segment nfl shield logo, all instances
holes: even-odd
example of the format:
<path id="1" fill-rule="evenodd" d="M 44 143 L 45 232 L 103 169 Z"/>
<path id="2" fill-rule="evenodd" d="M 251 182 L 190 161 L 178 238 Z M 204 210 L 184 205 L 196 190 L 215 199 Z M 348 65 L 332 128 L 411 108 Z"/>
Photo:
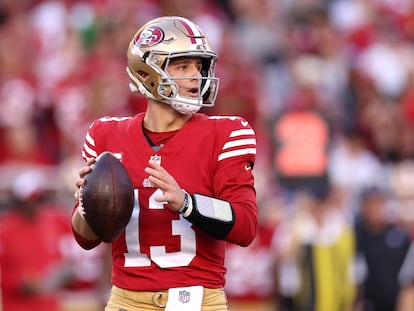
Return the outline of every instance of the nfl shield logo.
<path id="1" fill-rule="evenodd" d="M 179 301 L 184 304 L 184 303 L 188 303 L 190 300 L 190 292 L 189 292 L 185 290 L 181 290 L 183 291 L 179 291 Z"/>

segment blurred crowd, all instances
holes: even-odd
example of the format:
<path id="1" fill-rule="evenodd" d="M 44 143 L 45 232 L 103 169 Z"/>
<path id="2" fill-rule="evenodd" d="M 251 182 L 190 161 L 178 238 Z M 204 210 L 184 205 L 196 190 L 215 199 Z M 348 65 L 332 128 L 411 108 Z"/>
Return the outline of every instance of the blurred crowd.
<path id="1" fill-rule="evenodd" d="M 92 120 L 106 115 L 127 116 L 145 110 L 145 99 L 129 91 L 126 69 L 126 52 L 129 41 L 140 25 L 159 15 L 180 15 L 195 21 L 209 37 L 212 47 L 219 55 L 217 75 L 220 79 L 220 89 L 215 108 L 205 108 L 204 113 L 212 115 L 239 115 L 248 120 L 256 130 L 258 147 L 255 171 L 260 217 L 260 230 L 257 240 L 248 249 L 229 245 L 227 258 L 228 272 L 227 290 L 232 311 L 256 310 L 375 311 L 413 311 L 414 250 L 411 246 L 414 230 L 414 2 L 409 0 L 50 0 L 0 0 L 0 216 L 0 263 L 4 306 L 12 300 L 58 293 L 59 311 L 99 311 L 107 289 L 105 246 L 94 252 L 81 251 L 70 239 L 70 226 L 63 221 L 39 218 L 26 211 L 22 221 L 16 214 L 25 205 L 40 205 L 69 220 L 78 170 L 83 164 L 80 153 L 86 132 Z M 19 230 L 31 225 L 42 236 L 59 235 L 59 239 L 41 240 L 29 232 L 32 243 Z M 34 258 L 26 274 L 12 255 Z M 40 250 L 23 252 L 15 246 L 27 244 Z M 43 230 L 53 222 L 62 225 L 51 233 Z M 13 271 L 28 283 L 19 285 Z M 45 266 L 46 258 L 50 259 L 51 265 Z"/>

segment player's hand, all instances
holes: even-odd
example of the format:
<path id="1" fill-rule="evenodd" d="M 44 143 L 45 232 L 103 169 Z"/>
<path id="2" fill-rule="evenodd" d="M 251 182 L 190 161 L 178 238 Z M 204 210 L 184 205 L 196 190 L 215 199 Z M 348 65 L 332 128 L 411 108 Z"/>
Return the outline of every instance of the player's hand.
<path id="1" fill-rule="evenodd" d="M 83 237 L 89 240 L 94 241 L 98 239 L 97 235 L 96 235 L 87 223 L 80 209 L 81 204 L 79 204 L 77 208 L 77 212 L 73 213 L 72 220 L 72 225 L 75 231 Z M 86 163 L 86 165 L 79 170 L 79 178 L 76 183 L 77 190 L 75 191 L 74 196 L 77 202 L 79 202 L 80 194 L 80 188 L 85 185 L 85 175 L 92 171 L 91 165 L 95 162 L 95 158 L 90 158 Z"/>
<path id="2" fill-rule="evenodd" d="M 145 172 L 149 174 L 149 180 L 152 185 L 158 189 L 162 190 L 163 194 L 162 196 L 155 197 L 155 202 L 166 202 L 172 210 L 177 211 L 181 206 L 184 200 L 185 193 L 180 187 L 176 181 L 158 162 L 149 159 L 149 166 L 145 168 Z"/>
<path id="3" fill-rule="evenodd" d="M 86 165 L 79 170 L 79 178 L 76 182 L 76 185 L 77 189 L 74 194 L 75 199 L 78 200 L 79 200 L 79 188 L 85 185 L 85 175 L 89 173 L 92 170 L 91 165 L 95 162 L 95 158 L 90 158 L 86 163 Z"/>

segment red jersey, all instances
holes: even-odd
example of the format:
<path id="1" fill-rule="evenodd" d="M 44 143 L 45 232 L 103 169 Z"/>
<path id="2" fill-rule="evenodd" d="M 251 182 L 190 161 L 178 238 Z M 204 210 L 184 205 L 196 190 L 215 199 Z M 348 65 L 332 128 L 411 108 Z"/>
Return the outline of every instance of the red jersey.
<path id="1" fill-rule="evenodd" d="M 209 117 L 203 114 L 196 114 L 156 153 L 143 135 L 142 125 L 144 114 L 141 113 L 132 118 L 103 118 L 95 121 L 88 131 L 83 151 L 83 158 L 95 157 L 105 151 L 110 151 L 119 157 L 128 171 L 134 186 L 136 201 L 133 213 L 124 233 L 112 245 L 112 255 L 113 259 L 112 282 L 116 286 L 132 290 L 159 290 L 177 287 L 200 285 L 210 288 L 224 288 L 226 270 L 224 264 L 225 242 L 209 236 L 178 213 L 170 210 L 167 204 L 156 202 L 153 198 L 159 195 L 160 190 L 151 186 L 144 170 L 152 156 L 160 157 L 162 166 L 174 177 L 180 186 L 191 194 L 195 192 L 229 201 L 234 209 L 235 224 L 225 240 L 245 247 L 252 242 L 257 232 L 257 208 L 252 169 L 255 160 L 256 142 L 254 131 L 244 119 L 237 117 Z"/>

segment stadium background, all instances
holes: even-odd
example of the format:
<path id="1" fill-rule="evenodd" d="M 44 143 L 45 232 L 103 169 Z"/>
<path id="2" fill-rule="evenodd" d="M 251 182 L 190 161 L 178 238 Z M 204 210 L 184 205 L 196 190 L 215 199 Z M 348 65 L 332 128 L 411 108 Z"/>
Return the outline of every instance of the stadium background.
<path id="1" fill-rule="evenodd" d="M 11 208 L 13 198 L 27 199 L 36 191 L 47 193 L 50 202 L 69 215 L 73 205 L 74 182 L 83 163 L 80 154 L 86 130 L 93 119 L 106 115 L 119 116 L 130 115 L 145 109 L 143 98 L 130 94 L 125 70 L 127 44 L 139 25 L 159 15 L 180 15 L 194 20 L 208 34 L 212 46 L 220 56 L 217 74 L 221 80 L 216 108 L 202 111 L 208 114 L 239 115 L 247 119 L 256 130 L 258 139 L 257 160 L 255 171 L 262 229 L 256 243 L 245 250 L 229 246 L 227 291 L 234 310 L 271 310 L 282 301 L 291 301 L 294 290 L 301 281 L 289 266 L 303 245 L 320 245 L 318 238 L 303 240 L 303 228 L 312 227 L 311 232 L 354 231 L 354 225 L 360 217 L 362 197 L 375 190 L 384 196 L 383 222 L 399 227 L 411 238 L 413 231 L 414 203 L 414 3 L 409 0 L 296 0 L 287 1 L 265 0 L 252 1 L 246 0 L 102 0 L 80 1 L 0 0 L 0 205 L 3 212 Z M 95 310 L 97 296 L 104 302 L 106 289 L 105 246 L 94 253 L 87 253 L 74 247 L 66 252 L 77 272 L 77 285 L 59 292 L 64 310 Z M 399 280 L 406 296 L 412 283 L 412 275 L 408 272 Z M 355 285 L 361 275 L 356 273 L 350 282 Z M 28 190 L 20 192 L 22 176 Z M 298 162 L 285 161 L 293 155 Z M 350 262 L 357 257 L 356 252 L 349 257 Z M 297 148 L 290 151 L 288 141 Z M 279 309 L 290 308 L 287 302 Z M 332 279 L 340 277 L 332 271 Z M 45 178 L 36 178 L 39 171 Z M 377 260 L 388 259 L 386 254 Z"/>

